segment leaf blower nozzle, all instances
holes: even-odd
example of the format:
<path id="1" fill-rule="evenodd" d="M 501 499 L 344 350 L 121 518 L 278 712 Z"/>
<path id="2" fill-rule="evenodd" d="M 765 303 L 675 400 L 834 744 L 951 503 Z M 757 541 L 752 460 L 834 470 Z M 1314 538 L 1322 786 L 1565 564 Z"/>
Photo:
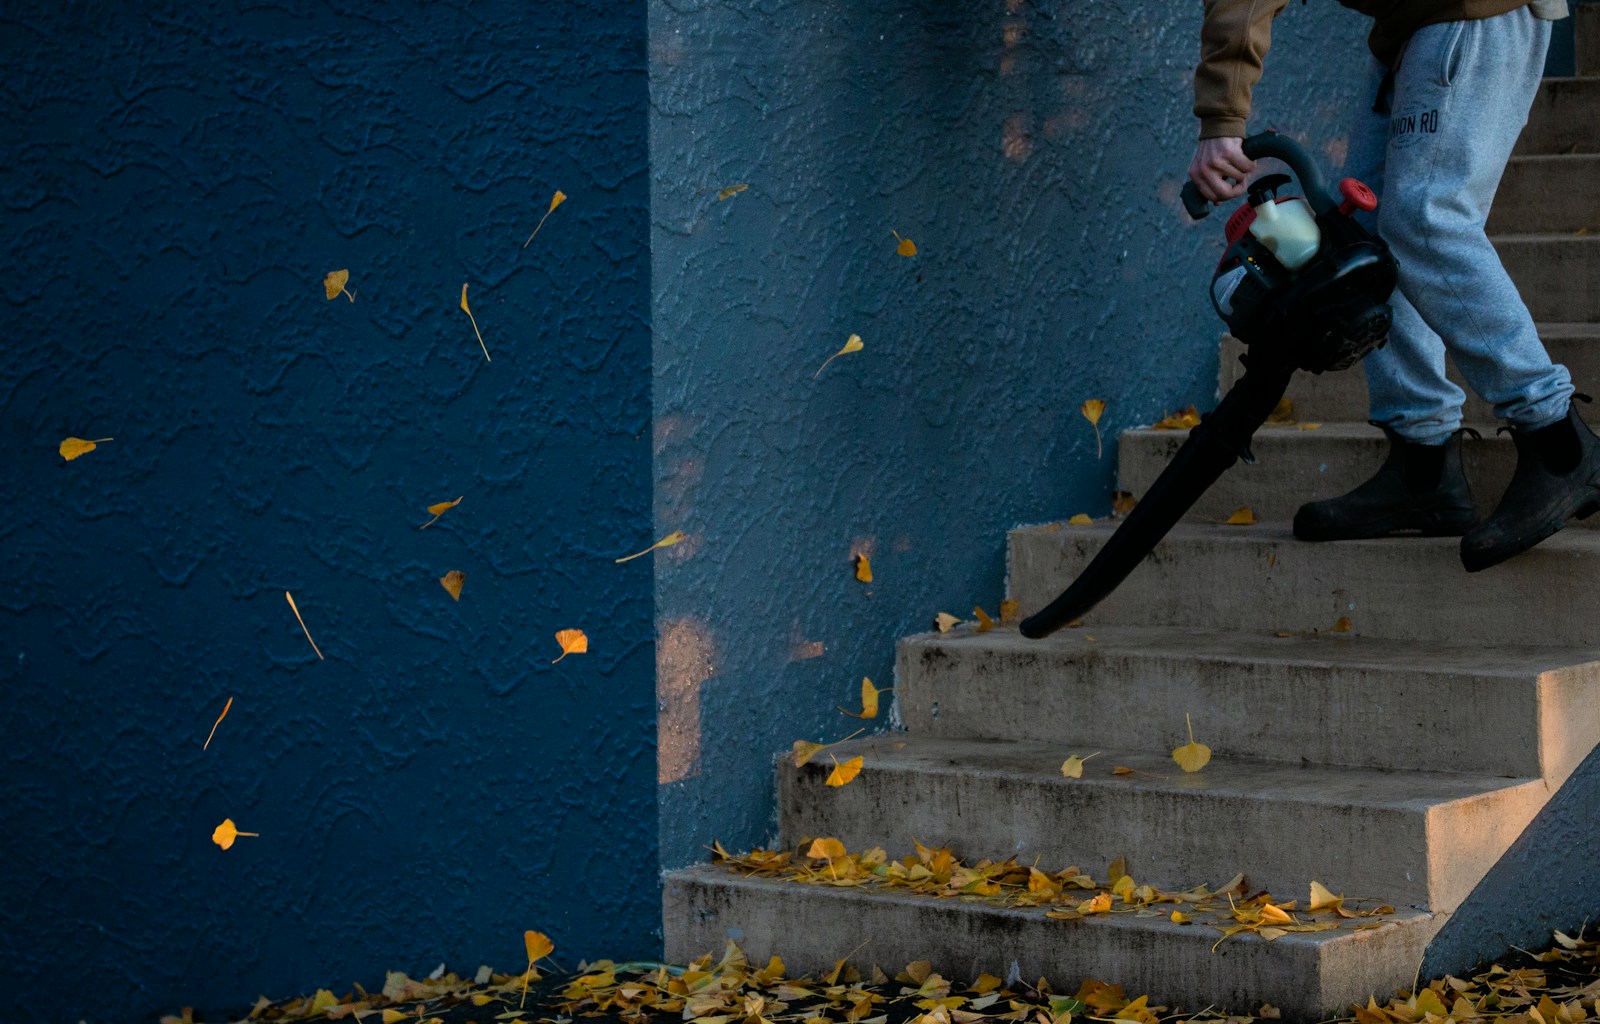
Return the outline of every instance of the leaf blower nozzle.
<path id="1" fill-rule="evenodd" d="M 1276 158 L 1294 173 L 1261 175 L 1248 186 L 1247 200 L 1225 223 L 1226 247 L 1213 275 L 1210 291 L 1213 308 L 1248 350 L 1241 358 L 1247 371 L 1212 412 L 1205 416 L 1147 492 L 1074 582 L 1056 599 L 1020 624 L 1022 635 L 1040 639 L 1079 618 L 1115 590 L 1215 481 L 1240 458 L 1253 461 L 1248 444 L 1284 395 L 1296 368 L 1319 374 L 1347 368 L 1387 340 L 1398 267 L 1386 244 L 1356 221 L 1355 212 L 1373 210 L 1378 203 L 1371 190 L 1351 177 L 1340 182 L 1337 191 L 1329 189 L 1319 168 L 1301 146 L 1289 137 L 1268 131 L 1245 139 L 1242 150 L 1249 159 Z M 1193 220 L 1206 217 L 1211 210 L 1191 181 L 1181 191 L 1182 202 Z M 1280 196 L 1277 191 L 1297 180 L 1305 196 Z"/>

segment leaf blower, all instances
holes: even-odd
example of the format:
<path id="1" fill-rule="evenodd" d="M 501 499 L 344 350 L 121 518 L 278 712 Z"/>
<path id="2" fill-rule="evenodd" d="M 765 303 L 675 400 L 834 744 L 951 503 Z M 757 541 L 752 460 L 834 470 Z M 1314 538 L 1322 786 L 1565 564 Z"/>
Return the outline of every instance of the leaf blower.
<path id="1" fill-rule="evenodd" d="M 1248 185 L 1247 200 L 1225 223 L 1227 245 L 1210 284 L 1212 303 L 1232 334 L 1247 346 L 1244 375 L 1195 429 L 1154 483 L 1081 574 L 1061 595 L 1019 625 L 1023 636 L 1041 638 L 1081 617 L 1118 587 L 1197 500 L 1238 459 L 1253 463 L 1250 441 L 1282 399 L 1295 369 L 1319 373 L 1345 369 L 1387 340 L 1398 267 L 1386 244 L 1355 221 L 1354 212 L 1376 208 L 1377 199 L 1368 187 L 1349 177 L 1332 192 L 1307 152 L 1292 139 L 1270 131 L 1244 139 L 1242 152 L 1251 159 L 1276 158 L 1293 171 L 1305 196 L 1277 195 L 1293 179 L 1281 173 L 1263 175 Z M 1192 219 L 1206 218 L 1210 209 L 1192 181 L 1182 189 L 1183 204 Z"/>

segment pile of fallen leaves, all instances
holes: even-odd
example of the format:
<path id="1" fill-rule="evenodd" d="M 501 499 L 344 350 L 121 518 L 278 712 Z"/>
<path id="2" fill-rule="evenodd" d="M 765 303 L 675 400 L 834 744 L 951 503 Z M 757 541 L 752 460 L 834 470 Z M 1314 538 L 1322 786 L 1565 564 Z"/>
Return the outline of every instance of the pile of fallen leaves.
<path id="1" fill-rule="evenodd" d="M 1395 908 L 1374 899 L 1339 896 L 1312 880 L 1303 910 L 1296 899 L 1282 900 L 1265 891 L 1250 893 L 1242 873 L 1214 889 L 1201 885 L 1177 892 L 1135 882 L 1123 857 L 1110 864 L 1103 884 L 1075 865 L 1050 873 L 1012 859 L 964 865 L 948 848 L 931 849 L 914 840 L 915 853 L 892 861 L 881 847 L 850 855 L 839 839 L 822 837 L 788 851 L 755 850 L 737 857 L 717 843 L 713 844 L 714 862 L 738 873 L 834 887 L 860 887 L 938 898 L 952 898 L 1010 908 L 1046 908 L 1045 917 L 1070 922 L 1102 914 L 1131 914 L 1142 917 L 1166 917 L 1179 925 L 1209 925 L 1222 932 L 1218 941 L 1247 932 L 1270 941 L 1289 933 L 1329 931 L 1345 927 L 1362 930 L 1382 927 Z"/>
<path id="2" fill-rule="evenodd" d="M 864 973 L 846 957 L 821 976 L 789 977 L 786 965 L 776 956 L 757 966 L 731 941 L 719 959 L 710 953 L 686 966 L 603 960 L 581 966 L 571 977 L 543 980 L 518 1008 L 524 974 L 502 975 L 481 967 L 472 981 L 439 970 L 423 981 L 390 972 L 381 994 L 358 989 L 340 1000 L 327 991 L 281 1003 L 259 1002 L 247 1020 L 284 1021 L 342 1019 L 389 1024 L 570 1024 L 575 1020 L 600 1018 L 630 1024 L 668 1020 L 707 1024 L 977 1024 L 1010 1020 L 1022 1024 L 1070 1024 L 1075 1018 L 1152 1023 L 1178 1019 L 1235 1024 L 1280 1017 L 1277 1009 L 1267 1004 L 1230 1016 L 1208 1008 L 1195 1015 L 1157 1004 L 1153 994 L 1129 995 L 1118 985 L 1090 978 L 1057 992 L 1045 978 L 1032 983 L 984 974 L 968 985 L 943 978 L 927 960 L 910 963 L 891 977 L 875 964 Z M 1600 941 L 1556 933 L 1550 950 L 1486 968 L 1465 979 L 1447 977 L 1380 1003 L 1375 999 L 1326 1024 L 1580 1024 L 1600 1016 Z M 193 1015 L 163 1017 L 162 1024 L 191 1024 Z"/>

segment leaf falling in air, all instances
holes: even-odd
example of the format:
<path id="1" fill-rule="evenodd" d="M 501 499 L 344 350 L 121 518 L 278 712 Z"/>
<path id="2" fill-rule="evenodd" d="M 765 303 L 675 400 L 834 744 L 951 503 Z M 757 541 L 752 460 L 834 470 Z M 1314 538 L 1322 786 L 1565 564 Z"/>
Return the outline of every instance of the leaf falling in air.
<path id="1" fill-rule="evenodd" d="M 1240 525 L 1247 526 L 1255 524 L 1255 517 L 1249 505 L 1238 507 L 1225 521 L 1225 525 Z"/>
<path id="2" fill-rule="evenodd" d="M 1172 758 L 1185 772 L 1192 773 L 1201 770 L 1211 759 L 1211 747 L 1195 742 L 1190 716 L 1186 713 L 1190 742 L 1172 751 Z"/>
<path id="3" fill-rule="evenodd" d="M 203 746 L 203 751 L 208 749 L 209 743 L 214 736 L 217 728 L 230 709 L 234 698 L 230 696 L 227 700 L 223 709 L 214 723 Z"/>
<path id="4" fill-rule="evenodd" d="M 318 656 L 319 660 L 325 660 L 309 631 L 299 610 L 290 592 L 285 590 L 285 595 L 288 602 L 309 642 Z"/>
<path id="5" fill-rule="evenodd" d="M 1004 599 L 1000 605 L 1000 620 L 1003 625 L 1013 624 L 1020 616 L 1020 602 L 1014 599 Z"/>
<path id="6" fill-rule="evenodd" d="M 1152 429 L 1165 430 L 1178 430 L 1191 429 L 1199 425 L 1200 417 L 1195 407 L 1191 405 L 1180 411 L 1170 414 L 1152 425 Z"/>
<path id="7" fill-rule="evenodd" d="M 860 351 L 864 348 L 864 343 L 858 334 L 851 333 L 842 348 L 827 359 L 814 375 L 813 379 L 819 377 L 821 372 L 833 361 L 843 355 Z"/>
<path id="8" fill-rule="evenodd" d="M 1093 520 L 1088 514 L 1080 513 L 1071 517 L 1068 521 L 1068 525 L 1075 526 L 1093 526 Z"/>
<path id="9" fill-rule="evenodd" d="M 796 768 L 802 767 L 812 759 L 817 753 L 844 742 L 858 735 L 866 730 L 862 728 L 839 740 L 829 744 L 823 744 L 800 740 L 794 741 L 792 752 L 792 760 Z"/>
<path id="10" fill-rule="evenodd" d="M 949 632 L 951 628 L 960 623 L 961 620 L 954 616 L 944 612 L 939 612 L 935 618 L 935 625 L 939 632 L 944 633 Z"/>
<path id="11" fill-rule="evenodd" d="M 544 222 L 553 211 L 566 200 L 567 195 L 558 189 L 553 195 L 548 208 L 536 226 L 534 231 L 525 242 L 522 248 L 526 248 L 542 227 Z"/>
<path id="12" fill-rule="evenodd" d="M 1138 500 L 1131 492 L 1123 490 L 1115 490 L 1112 495 L 1111 502 L 1113 514 L 1119 518 L 1127 515 L 1138 505 Z"/>
<path id="13" fill-rule="evenodd" d="M 250 832 L 242 832 L 237 829 L 231 818 L 226 818 L 213 832 L 212 841 L 224 850 L 231 848 L 237 837 L 244 836 L 258 837 L 260 833 Z"/>
<path id="14" fill-rule="evenodd" d="M 557 632 L 555 636 L 563 652 L 558 658 L 553 660 L 552 665 L 565 658 L 568 654 L 581 653 L 588 653 L 588 638 L 582 630 L 576 629 L 565 629 Z"/>
<path id="15" fill-rule="evenodd" d="M 1348 616 L 1341 616 L 1334 624 L 1329 631 L 1336 633 L 1350 633 L 1353 627 L 1353 624 Z"/>
<path id="16" fill-rule="evenodd" d="M 875 718 L 879 711 L 879 694 L 891 691 L 895 688 L 877 688 L 869 677 L 863 677 L 861 688 L 862 711 L 858 714 L 836 705 L 837 709 L 848 716 L 863 719 Z"/>
<path id="17" fill-rule="evenodd" d="M 750 186 L 746 183 L 738 183 L 724 188 L 718 191 L 717 198 L 718 202 L 724 201 L 747 190 Z"/>
<path id="18" fill-rule="evenodd" d="M 834 759 L 834 768 L 826 780 L 825 785 L 832 787 L 842 787 L 855 779 L 859 774 L 863 766 L 863 757 L 858 755 L 841 763 Z"/>
<path id="19" fill-rule="evenodd" d="M 331 271 L 325 276 L 324 283 L 326 298 L 331 301 L 343 293 L 353 304 L 355 295 L 348 291 L 346 286 L 349 279 L 349 269 Z"/>
<path id="20" fill-rule="evenodd" d="M 440 584 L 455 601 L 459 601 L 465 578 L 464 572 L 457 570 L 451 570 L 438 580 Z"/>
<path id="21" fill-rule="evenodd" d="M 873 583 L 873 574 L 869 557 L 863 554 L 857 554 L 853 559 L 855 567 L 855 578 L 859 581 L 865 583 Z"/>
<path id="22" fill-rule="evenodd" d="M 897 231 L 891 230 L 898 243 L 896 249 L 897 254 L 903 257 L 915 257 L 918 251 L 917 247 L 911 239 L 900 236 Z"/>
<path id="23" fill-rule="evenodd" d="M 1094 429 L 1097 443 L 1097 459 L 1101 458 L 1103 453 L 1102 438 L 1098 426 L 1099 421 L 1107 405 L 1102 399 L 1087 399 L 1080 407 L 1080 412 L 1091 424 Z"/>
<path id="24" fill-rule="evenodd" d="M 439 519 L 444 513 L 460 504 L 464 496 L 458 496 L 456 500 L 437 503 L 427 507 L 427 511 L 433 518 L 418 528 L 425 529 Z"/>
<path id="25" fill-rule="evenodd" d="M 975 628 L 975 632 L 981 633 L 989 631 L 995 628 L 996 624 L 994 620 L 979 606 L 973 607 L 973 613 L 979 623 Z"/>
<path id="26" fill-rule="evenodd" d="M 71 461 L 95 449 L 97 445 L 115 440 L 110 437 L 92 440 L 75 437 L 68 437 L 61 442 L 58 449 L 59 453 L 64 460 Z"/>
<path id="27" fill-rule="evenodd" d="M 463 283 L 460 302 L 460 308 L 468 315 L 476 336 L 479 341 L 487 362 L 492 362 L 474 316 L 469 306 L 467 297 L 468 283 Z"/>
<path id="28" fill-rule="evenodd" d="M 1065 777 L 1077 779 L 1082 777 L 1084 768 L 1085 762 L 1101 752 L 1096 752 L 1085 756 L 1071 755 L 1061 765 L 1061 774 Z"/>
<path id="29" fill-rule="evenodd" d="M 681 531 L 674 531 L 646 549 L 624 557 L 613 560 L 619 564 L 642 556 L 658 549 L 672 546 L 680 543 L 687 539 L 687 535 Z"/>
<path id="30" fill-rule="evenodd" d="M 819 837 L 814 839 L 807 851 L 806 857 L 813 859 L 823 859 L 828 860 L 841 859 L 847 856 L 847 850 L 843 843 L 836 838 L 828 837 Z"/>
<path id="31" fill-rule="evenodd" d="M 528 965 L 525 973 L 522 994 L 522 1002 L 519 1007 L 525 1002 L 528 984 L 536 961 L 550 955 L 554 952 L 554 944 L 545 934 L 532 930 L 526 930 L 524 934 L 526 952 L 528 959 Z"/>

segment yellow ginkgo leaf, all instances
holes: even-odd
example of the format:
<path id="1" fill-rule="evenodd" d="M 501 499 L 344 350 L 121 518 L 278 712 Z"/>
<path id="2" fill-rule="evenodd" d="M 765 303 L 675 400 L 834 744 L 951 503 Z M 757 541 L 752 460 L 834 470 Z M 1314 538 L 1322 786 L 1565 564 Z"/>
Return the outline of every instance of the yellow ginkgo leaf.
<path id="1" fill-rule="evenodd" d="M 1319 422 L 1306 422 L 1297 424 L 1297 429 L 1304 431 L 1310 431 L 1319 429 L 1323 425 Z"/>
<path id="2" fill-rule="evenodd" d="M 1189 406 L 1184 409 L 1163 418 L 1152 425 L 1153 429 L 1164 430 L 1176 430 L 1191 429 L 1199 425 L 1200 417 L 1194 406 Z"/>
<path id="3" fill-rule="evenodd" d="M 1103 451 L 1101 435 L 1098 428 L 1098 424 L 1106 406 L 1105 402 L 1100 399 L 1087 399 L 1080 407 L 1080 412 L 1091 424 L 1094 429 L 1097 443 L 1097 459 L 1102 457 Z"/>
<path id="4" fill-rule="evenodd" d="M 972 611 L 979 623 L 975 628 L 975 632 L 981 633 L 989 631 L 995 628 L 996 623 L 981 607 L 975 606 Z"/>
<path id="5" fill-rule="evenodd" d="M 866 729 L 859 729 L 840 740 L 830 744 L 823 744 L 800 740 L 794 741 L 792 753 L 793 762 L 796 768 L 802 767 L 810 761 L 817 753 L 855 737 Z"/>
<path id="6" fill-rule="evenodd" d="M 534 231 L 525 242 L 522 248 L 526 248 L 537 234 L 545 221 L 552 212 L 567 199 L 566 193 L 556 189 L 553 195 L 548 208 L 536 226 Z"/>
<path id="7" fill-rule="evenodd" d="M 1341 616 L 1333 625 L 1330 629 L 1331 632 L 1338 633 L 1347 633 L 1351 632 L 1353 625 L 1349 617 L 1345 616 Z"/>
<path id="8" fill-rule="evenodd" d="M 1191 923 L 1193 919 L 1192 915 L 1175 910 L 1170 913 L 1169 919 L 1174 923 L 1182 925 Z"/>
<path id="9" fill-rule="evenodd" d="M 1130 492 L 1122 490 L 1115 490 L 1112 495 L 1111 502 L 1113 515 L 1119 517 L 1127 516 L 1137 505 L 1139 500 Z"/>
<path id="10" fill-rule="evenodd" d="M 109 437 L 91 440 L 75 437 L 68 437 L 61 442 L 58 449 L 59 453 L 64 460 L 71 461 L 95 449 L 98 444 L 109 442 L 115 439 Z"/>
<path id="11" fill-rule="evenodd" d="M 897 254 L 903 257 L 913 257 L 917 255 L 918 249 L 914 242 L 910 239 L 899 236 L 898 232 L 891 230 L 898 243 L 896 249 Z"/>
<path id="12" fill-rule="evenodd" d="M 568 655 L 576 653 L 586 653 L 588 649 L 588 638 L 582 630 L 576 629 L 565 629 L 557 632 L 555 636 L 563 652 L 558 658 L 553 660 L 552 664 L 557 663 Z"/>
<path id="13" fill-rule="evenodd" d="M 736 195 L 746 191 L 750 186 L 746 183 L 739 183 L 726 187 L 718 191 L 717 200 L 720 202 L 731 198 Z"/>
<path id="14" fill-rule="evenodd" d="M 230 696 L 220 714 L 214 723 L 203 746 L 203 751 L 208 749 L 209 743 L 214 736 L 217 728 L 226 716 L 231 707 L 234 698 Z"/>
<path id="15" fill-rule="evenodd" d="M 690 534 L 685 533 L 681 530 L 674 530 L 644 550 L 635 550 L 634 554 L 615 559 L 616 563 L 629 562 L 643 555 L 647 555 L 660 547 L 671 547 L 675 544 L 680 544 L 690 538 Z"/>
<path id="16" fill-rule="evenodd" d="M 956 617 L 944 612 L 939 612 L 935 618 L 935 625 L 939 632 L 943 633 L 947 632 L 961 621 Z"/>
<path id="17" fill-rule="evenodd" d="M 1000 607 L 1001 624 L 1006 625 L 1014 623 L 1019 618 L 1020 610 L 1020 602 L 1014 599 L 1006 599 L 1001 602 Z"/>
<path id="18" fill-rule="evenodd" d="M 326 296 L 328 300 L 336 299 L 342 292 L 353 304 L 354 296 L 346 288 L 350 272 L 346 269 L 329 272 L 325 277 L 324 282 Z"/>
<path id="19" fill-rule="evenodd" d="M 856 554 L 853 559 L 855 567 L 855 577 L 858 581 L 866 583 L 873 582 L 873 574 L 870 559 L 865 554 Z"/>
<path id="20" fill-rule="evenodd" d="M 1255 518 L 1253 512 L 1249 505 L 1238 507 L 1225 521 L 1225 525 L 1255 525 Z"/>
<path id="21" fill-rule="evenodd" d="M 1295 425 L 1297 421 L 1294 416 L 1294 405 L 1291 399 L 1284 397 L 1276 405 L 1266 422 L 1273 425 Z"/>
<path id="22" fill-rule="evenodd" d="M 468 315 L 476 336 L 479 341 L 487 362 L 492 362 L 474 316 L 469 306 L 467 297 L 468 283 L 463 283 L 460 301 L 460 308 Z"/>
<path id="23" fill-rule="evenodd" d="M 228 817 L 213 832 L 212 841 L 225 850 L 230 849 L 238 836 L 259 836 L 259 833 L 251 832 L 242 832 L 237 829 L 232 819 Z"/>
<path id="24" fill-rule="evenodd" d="M 288 602 L 308 641 L 311 645 L 320 660 L 325 660 L 309 631 L 292 595 L 289 591 L 285 591 L 285 595 Z"/>
<path id="25" fill-rule="evenodd" d="M 545 934 L 528 929 L 524 934 L 526 951 L 528 960 L 535 962 L 554 953 L 554 947 L 552 942 Z"/>
<path id="26" fill-rule="evenodd" d="M 1087 756 L 1070 755 L 1061 766 L 1061 773 L 1064 777 L 1075 778 L 1082 778 L 1085 762 L 1101 752 L 1096 752 Z"/>
<path id="27" fill-rule="evenodd" d="M 850 712 L 843 708 L 836 706 L 841 712 L 852 717 L 867 719 L 875 718 L 879 710 L 879 694 L 886 692 L 891 692 L 893 688 L 877 688 L 868 677 L 863 677 L 861 691 L 862 710 L 859 714 Z"/>
<path id="28" fill-rule="evenodd" d="M 806 856 L 812 859 L 840 859 L 847 856 L 847 850 L 843 843 L 836 838 L 826 837 L 814 839 L 807 851 Z"/>
<path id="29" fill-rule="evenodd" d="M 819 376 L 823 369 L 833 361 L 843 355 L 860 351 L 865 347 L 860 335 L 852 333 L 842 348 L 827 359 L 814 375 L 814 380 Z"/>
<path id="30" fill-rule="evenodd" d="M 1126 766 L 1117 766 L 1112 771 L 1111 775 L 1120 776 L 1135 774 L 1137 770 Z"/>
<path id="31" fill-rule="evenodd" d="M 438 580 L 441 585 L 454 600 L 459 601 L 465 578 L 464 572 L 457 570 L 451 570 Z"/>
<path id="32" fill-rule="evenodd" d="M 1112 895 L 1107 892 L 1102 892 L 1096 896 L 1079 904 L 1076 909 L 1079 913 L 1087 915 L 1105 913 L 1110 911 L 1112 903 Z"/>
<path id="33" fill-rule="evenodd" d="M 1068 521 L 1068 525 L 1077 526 L 1093 526 L 1093 520 L 1088 514 L 1080 513 L 1071 517 Z"/>
<path id="34" fill-rule="evenodd" d="M 1292 924 L 1294 919 L 1282 908 L 1267 901 L 1262 907 L 1260 913 L 1260 919 L 1263 923 L 1272 924 Z"/>
<path id="35" fill-rule="evenodd" d="M 840 787 L 847 784 L 857 777 L 863 767 L 863 756 L 856 756 L 842 763 L 834 759 L 834 768 L 826 780 L 825 785 L 832 787 Z"/>
<path id="36" fill-rule="evenodd" d="M 1190 742 L 1172 751 L 1172 759 L 1186 772 L 1192 773 L 1201 770 L 1211 759 L 1211 749 L 1207 746 L 1194 741 L 1191 718 L 1186 712 Z"/>
<path id="37" fill-rule="evenodd" d="M 658 549 L 672 546 L 680 543 L 687 539 L 687 535 L 681 531 L 674 531 L 646 549 L 624 557 L 613 560 L 619 564 L 642 556 Z"/>
<path id="38" fill-rule="evenodd" d="M 1339 910 L 1342 906 L 1342 897 L 1335 896 L 1328 888 L 1318 881 L 1313 880 L 1310 885 L 1310 896 L 1308 902 L 1308 910 L 1313 911 L 1328 909 Z"/>
<path id="39" fill-rule="evenodd" d="M 464 496 L 458 496 L 456 500 L 437 503 L 427 507 L 427 512 L 434 517 L 426 523 L 418 528 L 425 529 L 439 519 L 444 513 L 460 504 Z"/>

